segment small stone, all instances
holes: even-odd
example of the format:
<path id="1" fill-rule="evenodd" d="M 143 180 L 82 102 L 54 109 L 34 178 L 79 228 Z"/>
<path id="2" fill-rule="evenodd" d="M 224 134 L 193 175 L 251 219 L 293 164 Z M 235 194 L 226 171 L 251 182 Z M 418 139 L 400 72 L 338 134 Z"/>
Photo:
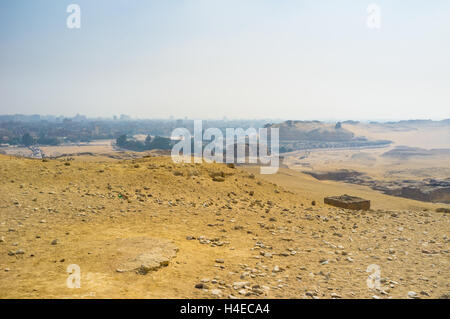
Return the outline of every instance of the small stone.
<path id="1" fill-rule="evenodd" d="M 408 295 L 409 298 L 415 299 L 419 299 L 419 297 L 417 293 L 413 291 L 409 291 L 407 295 Z"/>
<path id="2" fill-rule="evenodd" d="M 219 289 L 212 289 L 211 292 L 211 294 L 217 297 L 221 297 L 221 290 Z"/>
<path id="3" fill-rule="evenodd" d="M 55 245 L 59 244 L 59 240 L 58 239 L 54 239 L 51 243 L 51 245 Z"/>
<path id="4" fill-rule="evenodd" d="M 245 296 L 249 296 L 250 294 L 250 292 L 245 289 L 242 289 L 238 291 L 239 293 L 240 294 Z"/>
<path id="5" fill-rule="evenodd" d="M 224 259 L 216 259 L 215 262 L 218 263 L 224 263 Z"/>
<path id="6" fill-rule="evenodd" d="M 233 284 L 233 288 L 236 290 L 240 289 L 246 286 L 247 284 L 248 286 L 248 282 L 234 282 Z"/>
<path id="7" fill-rule="evenodd" d="M 205 289 L 208 287 L 203 283 L 197 283 L 195 286 L 195 288 L 200 289 Z"/>

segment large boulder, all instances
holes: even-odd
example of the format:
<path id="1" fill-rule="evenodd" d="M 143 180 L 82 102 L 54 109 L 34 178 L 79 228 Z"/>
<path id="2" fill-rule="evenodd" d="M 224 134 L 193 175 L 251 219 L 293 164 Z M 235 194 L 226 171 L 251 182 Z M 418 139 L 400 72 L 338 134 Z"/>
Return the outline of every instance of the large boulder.
<path id="1" fill-rule="evenodd" d="M 370 201 L 357 197 L 346 195 L 341 195 L 343 196 L 328 197 L 324 198 L 324 203 L 333 206 L 347 209 L 356 210 L 369 210 L 370 208 Z"/>
<path id="2" fill-rule="evenodd" d="M 140 238 L 134 238 L 120 239 L 121 243 L 119 245 L 118 252 L 119 258 L 116 270 L 119 272 L 134 272 L 145 275 L 149 272 L 154 271 L 169 265 L 169 261 L 176 256 L 178 249 L 172 241 L 166 239 L 138 237 Z"/>

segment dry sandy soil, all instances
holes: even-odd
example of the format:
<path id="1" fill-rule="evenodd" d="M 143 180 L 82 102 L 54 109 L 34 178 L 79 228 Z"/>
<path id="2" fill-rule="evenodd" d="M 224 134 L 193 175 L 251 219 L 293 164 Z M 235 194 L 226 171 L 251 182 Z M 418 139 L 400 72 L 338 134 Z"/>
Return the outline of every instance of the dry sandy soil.
<path id="1" fill-rule="evenodd" d="M 432 122 L 427 124 L 415 124 L 409 123 L 402 124 L 398 123 L 390 125 L 388 124 L 367 124 L 361 123 L 354 125 L 344 124 L 343 128 L 350 130 L 357 136 L 363 136 L 373 140 L 386 139 L 394 142 L 394 146 L 402 145 L 406 146 L 423 148 L 427 149 L 438 148 L 450 148 L 450 126 L 439 124 L 439 122 Z"/>
<path id="2" fill-rule="evenodd" d="M 363 187 L 316 180 L 309 176 L 284 168 L 276 175 L 259 176 L 255 167 L 231 168 L 221 164 L 173 164 L 168 156 L 128 160 L 115 160 L 98 157 L 78 157 L 68 163 L 62 159 L 43 161 L 0 155 L 0 298 L 415 298 L 447 298 L 450 290 L 449 247 L 449 214 L 435 212 L 436 208 L 446 206 L 387 196 Z M 120 269 L 124 257 L 153 258 L 153 243 L 164 243 L 156 248 L 168 249 L 167 265 L 144 274 Z M 323 205 L 323 196 L 344 194 L 362 195 L 372 201 L 374 210 L 365 212 L 340 209 Z M 77 264 L 81 271 L 81 288 L 67 288 L 67 266 Z M 369 265 L 379 265 L 381 281 L 378 289 L 367 287 Z"/>
<path id="3" fill-rule="evenodd" d="M 89 153 L 101 154 L 104 153 L 109 153 L 113 151 L 113 145 L 114 140 L 94 140 L 88 143 L 70 144 L 64 144 L 56 146 L 40 146 L 46 157 L 57 157 L 66 154 Z M 28 157 L 32 155 L 31 149 L 24 147 L 11 147 L 4 147 L 0 149 L 3 152 L 8 155 L 21 156 Z"/>
<path id="4" fill-rule="evenodd" d="M 42 150 L 47 157 L 57 157 L 64 154 L 73 154 L 86 152 L 97 153 L 95 154 L 104 153 L 108 153 L 114 150 L 112 144 L 114 140 L 94 140 L 88 143 L 82 143 L 75 145 L 45 146 L 41 147 Z"/>

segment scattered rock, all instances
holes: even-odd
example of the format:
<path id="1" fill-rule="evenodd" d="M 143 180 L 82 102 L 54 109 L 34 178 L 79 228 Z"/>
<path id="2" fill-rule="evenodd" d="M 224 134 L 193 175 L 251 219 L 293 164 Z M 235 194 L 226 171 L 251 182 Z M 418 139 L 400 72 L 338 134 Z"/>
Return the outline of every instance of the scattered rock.
<path id="1" fill-rule="evenodd" d="M 212 295 L 217 297 L 221 297 L 222 293 L 223 292 L 219 289 L 212 289 L 211 292 Z"/>
<path id="2" fill-rule="evenodd" d="M 245 296 L 249 296 L 251 294 L 248 290 L 244 289 L 242 289 L 238 291 L 238 293 Z"/>
<path id="3" fill-rule="evenodd" d="M 20 249 L 16 250 L 18 251 L 9 251 L 8 254 L 10 256 L 19 255 L 23 255 L 25 253 L 24 250 Z"/>
<path id="4" fill-rule="evenodd" d="M 203 283 L 197 283 L 195 286 L 195 288 L 200 289 L 207 289 L 207 286 Z"/>
<path id="5" fill-rule="evenodd" d="M 325 265 L 329 263 L 329 260 L 325 259 L 322 259 L 318 262 L 322 265 Z"/>
<path id="6" fill-rule="evenodd" d="M 183 172 L 181 171 L 175 171 L 173 172 L 174 176 L 183 176 Z"/>
<path id="7" fill-rule="evenodd" d="M 233 284 L 233 288 L 236 290 L 238 290 L 248 285 L 250 283 L 248 282 L 234 282 Z"/>
<path id="8" fill-rule="evenodd" d="M 276 273 L 281 272 L 281 270 L 279 266 L 277 265 L 275 265 L 272 271 L 272 272 Z"/>
<path id="9" fill-rule="evenodd" d="M 221 176 L 214 176 L 212 180 L 215 182 L 224 182 L 225 180 L 225 178 Z"/>

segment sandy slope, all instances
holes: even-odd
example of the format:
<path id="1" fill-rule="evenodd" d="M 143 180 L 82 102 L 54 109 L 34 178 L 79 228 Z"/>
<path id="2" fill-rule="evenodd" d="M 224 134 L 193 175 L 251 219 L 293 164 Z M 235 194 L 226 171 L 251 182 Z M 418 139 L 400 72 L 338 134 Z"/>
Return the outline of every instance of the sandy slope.
<path id="1" fill-rule="evenodd" d="M 411 290 L 422 298 L 437 298 L 449 293 L 450 278 L 448 249 L 449 215 L 433 212 L 434 205 L 381 195 L 370 190 L 328 182 L 318 182 L 307 176 L 284 169 L 275 176 L 255 176 L 244 170 L 229 168 L 220 164 L 176 165 L 162 157 L 123 161 L 98 158 L 88 161 L 79 157 L 67 164 L 61 160 L 43 161 L 0 156 L 0 253 L 0 298 L 108 298 L 112 297 L 125 298 L 233 298 L 306 298 L 357 297 L 406 298 Z M 146 275 L 116 272 L 120 240 L 135 237 L 161 238 L 171 240 L 178 248 L 178 253 L 168 266 Z M 352 212 L 324 206 L 321 201 L 324 195 L 344 193 L 349 192 L 369 198 L 380 211 Z M 66 286 L 67 268 L 72 263 L 81 267 L 81 289 L 71 289 Z M 379 265 L 381 270 L 381 286 L 379 291 L 367 288 L 367 267 L 373 264 Z M 211 175 L 224 174 L 225 182 L 213 182 Z M 206 289 L 194 288 L 203 281 Z M 131 254 L 137 249 L 127 246 Z M 57 238 L 56 246 L 50 243 Z"/>

